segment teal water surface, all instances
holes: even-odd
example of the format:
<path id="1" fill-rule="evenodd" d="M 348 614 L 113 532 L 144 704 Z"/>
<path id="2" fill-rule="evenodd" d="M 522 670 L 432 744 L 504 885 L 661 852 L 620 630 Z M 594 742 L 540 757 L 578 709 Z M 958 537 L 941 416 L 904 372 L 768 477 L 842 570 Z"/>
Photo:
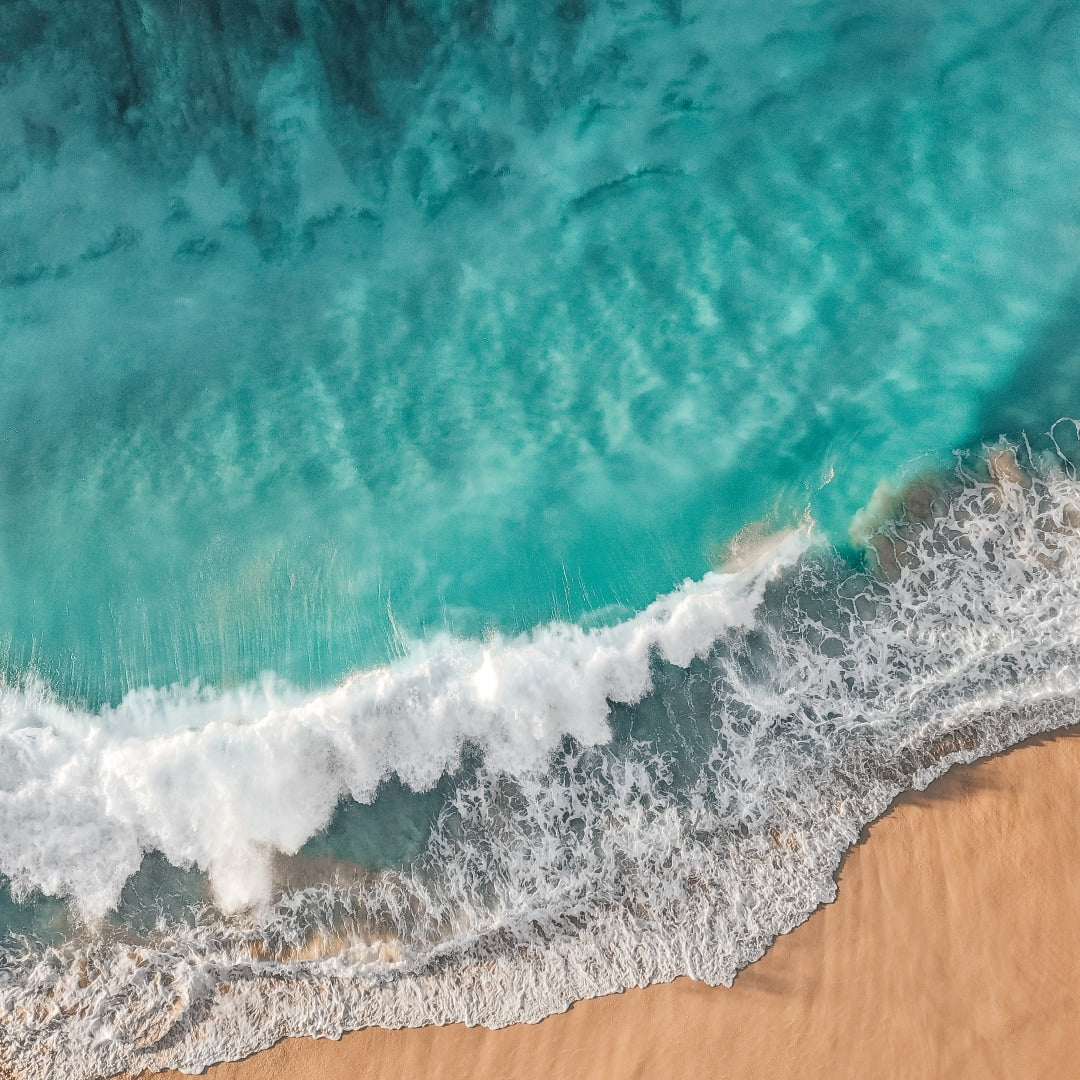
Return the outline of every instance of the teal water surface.
<path id="1" fill-rule="evenodd" d="M 0 102 L 0 662 L 12 679 L 32 668 L 65 697 L 114 702 L 133 687 L 186 681 L 229 686 L 271 670 L 301 685 L 320 685 L 394 656 L 432 632 L 518 631 L 554 618 L 613 621 L 703 570 L 744 524 L 787 525 L 808 506 L 837 540 L 880 480 L 987 434 L 1052 423 L 1068 399 L 1061 360 L 1075 351 L 1080 105 L 1076 5 L 1052 3 L 608 3 L 424 5 L 145 3 L 101 13 L 61 13 L 22 0 L 4 7 Z"/>

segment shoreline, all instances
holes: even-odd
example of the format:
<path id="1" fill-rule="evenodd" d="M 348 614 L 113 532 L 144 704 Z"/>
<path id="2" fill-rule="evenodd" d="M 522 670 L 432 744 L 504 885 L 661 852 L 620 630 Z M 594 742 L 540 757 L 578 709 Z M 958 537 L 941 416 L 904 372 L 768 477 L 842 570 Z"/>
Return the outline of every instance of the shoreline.
<path id="1" fill-rule="evenodd" d="M 397 1030 L 365 1029 L 334 1040 L 287 1039 L 242 1061 L 217 1064 L 201 1074 L 213 1080 L 356 1080 L 424 1076 L 426 1080 L 620 1080 L 633 1076 L 813 1078 L 931 1076 L 968 1077 L 1059 1076 L 1080 1047 L 1080 924 L 1075 919 L 1080 899 L 1080 731 L 1080 725 L 1032 738 L 981 762 L 956 766 L 922 792 L 906 791 L 852 845 L 838 872 L 839 894 L 740 973 L 731 988 L 712 988 L 687 978 L 581 1002 L 540 1022 L 495 1030 L 458 1025 Z M 143 1073 L 138 1080 L 181 1080 L 187 1073 Z"/>

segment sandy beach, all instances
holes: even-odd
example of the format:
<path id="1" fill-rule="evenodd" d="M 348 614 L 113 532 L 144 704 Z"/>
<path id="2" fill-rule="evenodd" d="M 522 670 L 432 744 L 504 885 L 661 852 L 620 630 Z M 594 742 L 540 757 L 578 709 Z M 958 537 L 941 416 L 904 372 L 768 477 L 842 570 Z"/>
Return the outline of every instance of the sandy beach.
<path id="1" fill-rule="evenodd" d="M 205 1074 L 215 1080 L 345 1080 L 422 1077 L 426 1080 L 623 1080 L 636 1077 L 747 1078 L 1067 1077 L 1080 1057 L 1080 786 L 1080 728 L 1032 741 L 986 762 L 954 769 L 924 792 L 907 794 L 866 831 L 841 868 L 838 899 L 778 941 L 761 960 L 742 971 L 732 988 L 711 988 L 686 980 L 581 1003 L 539 1024 L 493 1031 L 462 1026 L 396 1031 L 370 1029 L 332 1040 L 287 1040 L 245 1061 L 213 1067 Z"/>

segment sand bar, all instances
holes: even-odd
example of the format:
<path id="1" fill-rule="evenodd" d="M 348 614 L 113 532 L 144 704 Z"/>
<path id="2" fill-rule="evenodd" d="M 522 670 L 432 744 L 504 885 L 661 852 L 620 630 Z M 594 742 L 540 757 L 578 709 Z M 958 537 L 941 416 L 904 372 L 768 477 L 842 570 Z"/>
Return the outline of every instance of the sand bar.
<path id="1" fill-rule="evenodd" d="M 732 988 L 711 988 L 687 980 L 584 1002 L 541 1023 L 494 1031 L 460 1026 L 394 1031 L 370 1029 L 333 1040 L 287 1040 L 245 1061 L 215 1066 L 205 1074 L 215 1080 L 631 1080 L 717 1078 L 1061 1078 L 1080 1075 L 1080 728 L 1055 737 L 1033 740 L 988 762 L 956 768 L 922 793 L 905 794 L 888 814 L 868 828 L 840 871 L 839 898 L 775 944 L 763 958 L 740 974 Z"/>

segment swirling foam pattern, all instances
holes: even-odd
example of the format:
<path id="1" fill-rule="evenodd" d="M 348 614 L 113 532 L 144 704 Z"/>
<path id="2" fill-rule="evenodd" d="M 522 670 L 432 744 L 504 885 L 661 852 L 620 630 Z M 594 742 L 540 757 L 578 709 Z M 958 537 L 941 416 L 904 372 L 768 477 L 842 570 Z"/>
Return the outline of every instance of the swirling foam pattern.
<path id="1" fill-rule="evenodd" d="M 585 997 L 687 974 L 711 983 L 730 982 L 736 971 L 835 893 L 833 874 L 848 844 L 900 791 L 1036 732 L 1080 720 L 1080 574 L 1080 482 L 1049 464 L 1032 479 L 1014 467 L 995 483 L 966 476 L 876 535 L 881 549 L 895 552 L 887 578 L 853 571 L 826 548 L 809 548 L 790 536 L 758 557 L 758 564 L 660 601 L 649 618 L 590 634 L 555 628 L 527 641 L 492 644 L 467 667 L 473 695 L 522 720 L 519 660 L 535 650 L 557 651 L 564 681 L 598 670 L 605 693 L 636 698 L 634 707 L 611 705 L 608 737 L 584 726 L 545 755 L 507 758 L 507 746 L 463 771 L 443 801 L 422 851 L 395 868 L 355 875 L 311 855 L 318 882 L 280 889 L 276 900 L 233 915 L 204 904 L 136 934 L 102 929 L 48 948 L 27 938 L 7 951 L 0 1007 L 9 1024 L 8 1061 L 20 1076 L 97 1076 L 125 1068 L 188 1068 L 242 1055 L 288 1034 L 336 1035 L 355 1026 L 464 1022 L 498 1025 L 540 1018 Z M 5 775 L 5 811 L 27 791 L 53 808 L 94 806 L 93 796 L 73 800 L 63 783 L 99 785 L 98 806 L 84 823 L 106 850 L 119 826 L 135 822 L 189 859 L 237 859 L 240 884 L 251 881 L 233 834 L 294 849 L 327 810 L 308 807 L 306 768 L 342 772 L 362 696 L 343 687 L 355 713 L 297 726 L 286 711 L 235 731 L 242 758 L 266 770 L 267 797 L 289 793 L 268 815 L 246 820 L 251 792 L 241 770 L 234 784 L 207 766 L 209 796 L 179 753 L 155 761 L 155 742 L 118 797 L 125 743 L 89 778 L 51 749 L 60 737 L 26 729 L 5 736 L 23 742 L 21 765 Z M 209 759 L 226 743 L 214 720 L 187 740 Z M 31 825 L 60 844 L 72 826 L 43 814 Z M 85 880 L 79 852 L 55 848 L 54 861 L 74 859 L 69 888 Z M 209 802 L 226 854 L 216 848 L 198 809 Z M 704 654 L 683 632 L 688 622 L 713 640 Z M 633 658 L 657 642 L 645 682 Z M 546 694 L 556 718 L 565 686 L 556 680 Z M 707 616 L 685 620 L 686 607 L 705 599 Z M 327 744 L 304 764 L 305 748 L 322 737 Z M 91 907 L 101 899 L 94 879 L 83 900 Z M 278 832 L 250 837 L 251 819 Z M 396 677 L 413 684 L 417 669 L 407 666 Z M 261 757 L 246 740 L 272 746 Z"/>

